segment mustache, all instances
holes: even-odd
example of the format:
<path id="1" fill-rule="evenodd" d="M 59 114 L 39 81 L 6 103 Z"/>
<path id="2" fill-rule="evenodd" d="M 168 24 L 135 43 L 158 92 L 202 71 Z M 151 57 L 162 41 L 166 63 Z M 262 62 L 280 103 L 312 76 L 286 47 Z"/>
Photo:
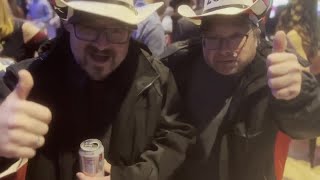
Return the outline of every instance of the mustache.
<path id="1" fill-rule="evenodd" d="M 225 60 L 234 61 L 232 60 L 237 60 L 236 56 L 231 55 L 225 56 L 221 55 L 217 55 L 216 57 L 215 55 L 215 59 L 219 60 L 223 60 L 221 59 Z"/>
<path id="2" fill-rule="evenodd" d="M 239 51 L 231 51 L 233 52 L 229 52 L 225 54 L 219 53 L 216 54 L 215 58 L 220 59 L 234 60 L 238 60 L 237 59 L 239 55 Z"/>
<path id="3" fill-rule="evenodd" d="M 87 46 L 86 51 L 87 49 L 87 52 L 95 54 L 98 54 L 106 56 L 114 56 L 114 51 L 113 51 L 109 49 L 100 50 L 97 48 L 93 46 Z"/>

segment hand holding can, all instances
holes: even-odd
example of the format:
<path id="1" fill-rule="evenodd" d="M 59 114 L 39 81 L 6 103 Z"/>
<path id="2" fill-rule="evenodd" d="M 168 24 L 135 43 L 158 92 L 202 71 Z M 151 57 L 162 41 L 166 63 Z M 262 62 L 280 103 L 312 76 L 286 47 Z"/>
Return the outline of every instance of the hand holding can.
<path id="1" fill-rule="evenodd" d="M 80 157 L 80 168 L 82 173 L 87 176 L 92 177 L 104 177 L 105 172 L 104 167 L 105 162 L 104 155 L 104 148 L 100 140 L 96 139 L 90 139 L 83 141 L 80 145 L 79 155 Z"/>
<path id="2" fill-rule="evenodd" d="M 111 170 L 111 166 L 105 159 L 104 162 L 104 169 L 106 174 L 108 174 L 107 176 L 101 177 L 95 177 L 87 176 L 83 173 L 81 172 L 77 173 L 77 178 L 80 180 L 111 180 L 111 175 L 110 177 Z"/>

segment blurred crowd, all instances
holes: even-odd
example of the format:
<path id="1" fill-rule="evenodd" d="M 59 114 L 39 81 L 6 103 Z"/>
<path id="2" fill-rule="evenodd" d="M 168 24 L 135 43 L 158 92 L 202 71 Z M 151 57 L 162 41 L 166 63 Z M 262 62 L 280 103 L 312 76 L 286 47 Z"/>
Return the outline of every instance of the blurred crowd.
<path id="1" fill-rule="evenodd" d="M 162 57 L 170 44 L 178 41 L 182 41 L 194 38 L 198 38 L 199 32 L 199 28 L 195 23 L 188 19 L 180 16 L 177 12 L 178 6 L 184 4 L 188 5 L 197 12 L 202 10 L 203 6 L 199 0 L 164 0 L 164 6 L 161 7 L 158 11 L 138 25 L 137 29 L 132 35 L 133 38 L 146 44 L 155 56 Z M 300 44 L 304 46 L 297 47 L 299 54 L 305 58 L 310 60 L 317 55 L 318 44 L 317 29 L 318 21 L 311 20 L 317 17 L 309 11 L 314 8 L 309 1 L 304 1 L 292 0 L 289 4 L 285 4 L 273 7 L 269 13 L 261 23 L 265 31 L 261 34 L 271 41 L 276 30 L 284 30 L 294 39 L 291 39 L 293 44 Z M 10 10 L 6 10 L 4 2 L 1 2 L 1 15 L 2 21 L 6 19 L 7 22 L 0 22 L 4 29 L 8 27 L 8 21 L 15 21 L 13 29 L 18 29 L 16 22 L 23 20 L 23 22 L 30 22 L 34 27 L 22 28 L 27 30 L 22 31 L 40 31 L 45 35 L 47 39 L 52 39 L 56 37 L 57 31 L 61 24 L 59 18 L 53 9 L 52 3 L 47 0 L 9 0 Z M 157 2 L 162 0 L 135 0 L 135 6 L 139 8 L 149 3 Z M 2 32 L 0 37 L 1 41 L 9 34 Z M 296 39 L 296 35 L 301 37 L 301 43 Z M 26 57 L 25 55 L 23 58 L 13 58 L 17 61 Z M 1 56 L 6 56 L 5 52 L 2 52 Z M 36 34 L 33 32 L 31 36 Z"/>

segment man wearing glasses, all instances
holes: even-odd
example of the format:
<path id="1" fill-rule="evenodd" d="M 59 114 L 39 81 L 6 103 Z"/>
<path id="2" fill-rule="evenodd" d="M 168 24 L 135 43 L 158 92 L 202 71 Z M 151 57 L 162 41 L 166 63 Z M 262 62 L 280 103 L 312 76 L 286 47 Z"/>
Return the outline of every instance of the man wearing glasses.
<path id="1" fill-rule="evenodd" d="M 26 176 L 26 180 L 69 180 L 78 178 L 82 180 L 91 179 L 100 180 L 158 180 L 167 179 L 183 161 L 188 144 L 192 142 L 193 128 L 182 121 L 179 112 L 178 98 L 175 84 L 172 76 L 166 67 L 152 58 L 148 49 L 130 38 L 131 33 L 138 23 L 157 10 L 162 3 L 150 4 L 141 9 L 134 9 L 132 1 L 90 0 L 72 0 L 67 2 L 61 1 L 55 1 L 55 8 L 63 21 L 64 27 L 59 37 L 45 46 L 47 50 L 40 54 L 39 58 L 28 60 L 9 67 L 0 83 L 0 165 L 1 177 L 10 170 L 14 171 L 26 162 L 25 158 L 29 158 Z M 79 150 L 81 141 L 94 138 L 100 140 L 104 146 L 105 167 L 106 177 L 89 177 L 79 170 Z M 94 163 L 87 161 L 85 165 L 89 165 Z"/>
<path id="2" fill-rule="evenodd" d="M 198 130 L 198 136 L 196 144 L 189 149 L 186 162 L 177 172 L 173 180 L 276 180 L 274 164 L 279 164 L 278 160 L 274 160 L 274 146 L 277 132 L 282 131 L 294 138 L 311 138 L 320 135 L 319 106 L 319 87 L 313 76 L 307 73 L 302 72 L 296 56 L 286 52 L 286 38 L 284 32 L 278 32 L 275 37 L 272 53 L 266 58 L 260 51 L 260 29 L 258 23 L 260 19 L 267 10 L 270 2 L 259 0 L 205 0 L 203 14 L 196 14 L 190 7 L 183 5 L 178 8 L 178 12 L 183 16 L 195 21 L 201 20 L 201 43 L 190 43 L 173 55 L 168 57 L 166 62 L 174 74 L 187 114 L 190 118 L 192 123 Z"/>

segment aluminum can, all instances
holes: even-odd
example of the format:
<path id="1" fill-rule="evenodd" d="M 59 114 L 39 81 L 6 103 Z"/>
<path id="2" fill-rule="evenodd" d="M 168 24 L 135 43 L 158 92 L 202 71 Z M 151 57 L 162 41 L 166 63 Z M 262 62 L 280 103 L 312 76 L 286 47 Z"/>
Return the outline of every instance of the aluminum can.
<path id="1" fill-rule="evenodd" d="M 83 141 L 80 145 L 79 153 L 80 159 L 80 168 L 83 173 L 88 176 L 95 177 L 103 177 L 104 175 L 104 148 L 100 140 L 96 139 L 90 139 Z"/>

